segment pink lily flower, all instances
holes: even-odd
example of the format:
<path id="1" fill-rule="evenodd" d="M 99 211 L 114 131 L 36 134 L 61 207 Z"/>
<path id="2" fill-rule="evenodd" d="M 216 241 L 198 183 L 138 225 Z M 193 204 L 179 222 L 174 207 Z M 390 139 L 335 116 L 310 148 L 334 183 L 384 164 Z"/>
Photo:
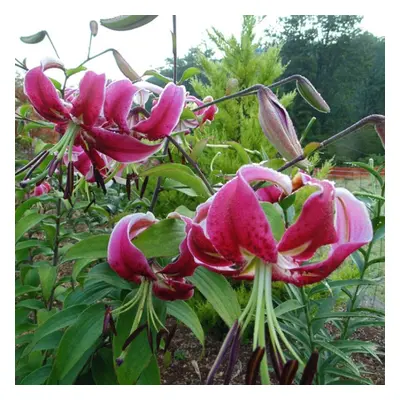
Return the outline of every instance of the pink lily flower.
<path id="1" fill-rule="evenodd" d="M 92 148 L 120 162 L 136 162 L 144 160 L 159 150 L 163 144 L 148 145 L 133 137 L 122 133 L 129 133 L 126 121 L 133 100 L 133 96 L 137 90 L 129 80 L 116 81 L 106 87 L 106 81 L 104 73 L 99 75 L 91 71 L 86 72 L 79 85 L 79 91 L 68 90 L 64 100 L 59 97 L 56 89 L 51 81 L 44 73 L 48 66 L 44 65 L 31 69 L 26 75 L 24 85 L 25 92 L 36 111 L 44 118 L 59 125 L 56 129 L 61 132 L 65 131 L 66 124 L 72 122 L 81 127 L 75 139 L 75 144 L 83 144 L 87 148 Z"/>
<path id="2" fill-rule="evenodd" d="M 253 352 L 259 346 L 264 346 L 266 341 L 264 328 L 265 316 L 268 321 L 268 329 L 273 351 L 285 360 L 280 340 L 299 363 L 304 364 L 300 357 L 290 344 L 280 326 L 274 311 L 271 282 L 277 280 L 300 286 L 321 281 L 336 269 L 353 252 L 372 240 L 373 230 L 366 206 L 345 189 L 335 189 L 334 184 L 326 180 L 320 181 L 302 173 L 294 179 L 295 186 L 310 185 L 317 189 L 306 200 L 297 221 L 288 228 L 279 240 L 274 237 L 270 223 L 258 199 L 266 193 L 255 193 L 250 183 L 256 181 L 263 181 L 275 184 L 284 196 L 292 194 L 293 184 L 289 177 L 274 170 L 255 165 L 248 165 L 240 168 L 235 178 L 226 183 L 210 200 L 198 207 L 188 237 L 188 246 L 196 262 L 215 272 L 237 279 L 255 280 L 248 304 L 235 324 L 244 329 L 255 314 L 255 326 L 253 334 Z M 328 255 L 323 261 L 308 262 L 315 256 L 318 249 L 327 245 L 332 246 Z M 268 381 L 267 357 L 261 359 L 261 379 L 263 383 Z M 220 362 L 218 357 L 211 371 L 215 370 Z M 229 333 L 223 346 L 229 346 Z M 270 200 L 271 191 L 276 189 L 270 189 L 267 194 Z"/>
<path id="3" fill-rule="evenodd" d="M 47 182 L 43 182 L 42 184 L 36 185 L 32 194 L 33 196 L 38 197 L 43 195 L 49 193 L 51 189 L 51 185 Z"/>
<path id="4" fill-rule="evenodd" d="M 277 191 L 287 195 L 292 192 L 292 184 L 288 176 L 272 170 L 258 166 L 243 166 L 238 172 L 236 177 L 223 186 L 221 190 L 207 203 L 198 208 L 188 240 L 189 247 L 196 260 L 214 271 L 233 276 L 240 279 L 252 279 L 255 273 L 253 260 L 255 257 L 272 266 L 272 278 L 301 286 L 322 280 L 335 270 L 350 254 L 372 240 L 372 226 L 365 205 L 345 189 L 335 189 L 333 183 L 312 178 L 301 173 L 302 184 L 315 186 L 318 190 L 309 196 L 297 221 L 286 230 L 279 242 L 274 239 L 269 222 L 259 202 L 260 195 L 255 193 L 249 184 L 254 180 L 271 182 L 280 187 Z M 332 249 L 325 260 L 304 265 L 303 262 L 310 260 L 319 248 L 330 244 Z"/>
<path id="5" fill-rule="evenodd" d="M 163 139 L 171 134 L 178 123 L 185 104 L 185 86 L 177 86 L 172 83 L 168 83 L 163 90 L 157 102 L 151 111 L 149 118 L 141 121 L 134 126 L 134 130 L 144 134 L 147 139 L 152 141 L 160 139 Z"/>
<path id="6" fill-rule="evenodd" d="M 193 286 L 187 283 L 183 277 L 192 275 L 196 266 L 186 243 L 186 237 L 182 242 L 180 246 L 180 254 L 177 260 L 162 268 L 153 262 L 149 262 L 144 255 L 132 242 L 139 234 L 152 225 L 158 222 L 152 213 L 148 212 L 147 214 L 142 213 L 132 214 L 121 219 L 114 228 L 111 235 L 108 247 L 108 261 L 112 269 L 124 279 L 140 284 L 143 280 L 150 282 L 154 294 L 158 297 L 165 300 L 187 299 L 193 296 Z M 188 224 L 188 230 L 190 227 L 190 219 L 178 216 Z"/>
<path id="7" fill-rule="evenodd" d="M 211 106 L 203 108 L 194 112 L 196 119 L 180 120 L 175 130 L 182 131 L 196 128 L 200 126 L 201 127 L 205 124 L 214 121 L 215 115 L 218 111 L 218 107 L 215 105 L 211 105 Z M 199 107 L 204 105 L 205 103 L 213 101 L 213 99 L 211 96 L 207 96 L 203 101 L 200 100 L 194 96 L 188 95 L 185 100 L 186 104 L 186 108 L 190 109 Z"/>

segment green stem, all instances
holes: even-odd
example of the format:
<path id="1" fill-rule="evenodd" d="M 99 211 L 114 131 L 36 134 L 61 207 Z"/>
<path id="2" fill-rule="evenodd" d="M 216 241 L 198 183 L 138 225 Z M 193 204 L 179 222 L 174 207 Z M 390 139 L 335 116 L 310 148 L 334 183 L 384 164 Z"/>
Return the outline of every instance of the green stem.
<path id="1" fill-rule="evenodd" d="M 282 359 L 285 364 L 286 359 L 285 357 L 277 336 L 275 328 L 275 324 L 273 316 L 274 316 L 274 310 L 272 302 L 272 289 L 271 285 L 272 275 L 272 267 L 266 264 L 265 284 L 264 282 L 265 288 L 265 301 L 267 317 L 268 326 L 269 334 L 271 339 L 271 343 L 274 351 L 279 351 L 278 352 Z"/>
<path id="2" fill-rule="evenodd" d="M 56 54 L 57 58 L 61 59 L 60 58 L 60 57 L 51 39 L 50 35 L 46 32 L 46 35 L 51 44 L 51 45 L 53 48 Z"/>

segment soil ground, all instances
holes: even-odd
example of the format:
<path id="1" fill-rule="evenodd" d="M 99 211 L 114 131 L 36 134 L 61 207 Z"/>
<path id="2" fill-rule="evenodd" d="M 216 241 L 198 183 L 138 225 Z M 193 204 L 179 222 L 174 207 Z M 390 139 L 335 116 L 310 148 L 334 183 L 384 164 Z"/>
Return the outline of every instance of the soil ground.
<path id="1" fill-rule="evenodd" d="M 182 325 L 179 325 L 170 345 L 169 351 L 173 354 L 170 365 L 167 368 L 163 366 L 163 358 L 160 356 L 159 363 L 161 370 L 161 383 L 165 385 L 203 385 L 222 345 L 222 341 L 211 334 L 206 335 L 205 353 L 202 357 L 202 346 L 188 328 Z M 353 358 L 356 362 L 364 365 L 364 368 L 369 374 L 364 376 L 371 379 L 375 385 L 385 385 L 385 363 L 384 356 L 381 356 L 381 363 L 373 357 L 363 354 L 356 354 Z M 241 345 L 239 359 L 234 369 L 233 378 L 230 384 L 237 385 L 245 384 L 245 380 L 247 365 L 252 353 L 252 343 Z M 374 328 L 359 329 L 352 338 L 360 340 L 371 341 L 379 345 L 379 350 L 384 352 L 385 340 L 385 333 L 384 328 Z M 223 364 L 216 375 L 214 384 L 223 384 L 224 378 L 225 365 Z M 277 383 L 274 373 L 272 371 L 271 378 L 273 384 Z"/>

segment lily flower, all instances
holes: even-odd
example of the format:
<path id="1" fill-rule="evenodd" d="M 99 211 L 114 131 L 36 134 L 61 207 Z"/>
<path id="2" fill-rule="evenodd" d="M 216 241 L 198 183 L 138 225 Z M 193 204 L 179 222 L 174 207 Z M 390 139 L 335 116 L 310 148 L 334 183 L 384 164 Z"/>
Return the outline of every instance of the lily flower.
<path id="1" fill-rule="evenodd" d="M 79 85 L 79 90 L 65 90 L 65 99 L 60 98 L 56 89 L 51 81 L 43 72 L 47 69 L 55 66 L 51 62 L 40 66 L 29 70 L 25 77 L 24 86 L 25 92 L 36 111 L 45 119 L 57 124 L 55 129 L 63 134 L 62 140 L 51 150 L 65 152 L 67 146 L 79 145 L 88 150 L 93 149 L 119 162 L 136 162 L 143 161 L 156 152 L 162 147 L 162 143 L 154 145 L 149 145 L 130 135 L 127 120 L 128 114 L 133 101 L 133 97 L 137 90 L 129 80 L 116 81 L 106 86 L 106 79 L 104 74 L 97 74 L 91 71 L 86 72 Z M 64 155 L 60 153 L 59 160 Z"/>
<path id="2" fill-rule="evenodd" d="M 38 197 L 43 195 L 49 193 L 51 189 L 51 185 L 47 182 L 43 182 L 42 184 L 36 185 L 32 194 L 34 196 Z"/>
<path id="3" fill-rule="evenodd" d="M 259 121 L 262 129 L 266 137 L 279 153 L 288 161 L 294 159 L 303 154 L 303 151 L 292 122 L 285 108 L 279 101 L 275 94 L 267 87 L 263 87 L 258 90 L 259 110 Z M 297 163 L 304 168 L 308 166 L 307 160 Z"/>
<path id="4" fill-rule="evenodd" d="M 254 280 L 253 291 L 248 304 L 239 319 L 239 324 L 243 331 L 256 311 L 256 320 L 253 342 L 253 350 L 265 344 L 264 330 L 258 328 L 264 324 L 264 317 L 266 313 L 272 344 L 285 362 L 277 334 L 299 363 L 303 363 L 282 332 L 274 312 L 271 284 L 272 280 L 285 282 L 300 286 L 318 282 L 330 275 L 352 253 L 372 240 L 373 230 L 366 206 L 345 189 L 335 188 L 334 183 L 326 180 L 321 181 L 301 173 L 293 179 L 297 188 L 309 186 L 314 190 L 305 201 L 297 220 L 282 233 L 278 234 L 273 229 L 276 223 L 273 218 L 269 219 L 259 200 L 261 196 L 253 190 L 249 183 L 256 181 L 268 182 L 277 186 L 282 195 L 291 195 L 293 187 L 292 182 L 288 176 L 274 170 L 255 165 L 248 165 L 240 168 L 235 178 L 226 183 L 209 201 L 199 206 L 188 235 L 188 246 L 196 262 L 215 272 L 230 276 L 236 279 Z M 330 244 L 330 251 L 323 261 L 311 261 L 319 249 Z M 267 381 L 266 359 L 263 355 L 262 380 Z M 280 226 L 285 227 L 283 219 Z"/>
<path id="5" fill-rule="evenodd" d="M 180 255 L 177 260 L 162 268 L 153 261 L 148 261 L 144 255 L 132 242 L 139 234 L 152 225 L 158 222 L 152 213 L 148 212 L 147 214 L 139 213 L 127 216 L 121 219 L 114 228 L 111 235 L 108 247 L 108 261 L 112 269 L 124 279 L 140 284 L 143 280 L 147 280 L 150 284 L 155 295 L 160 298 L 165 300 L 188 299 L 193 295 L 193 286 L 184 281 L 184 277 L 192 275 L 198 264 L 195 264 L 192 256 L 187 246 L 186 237 L 180 245 Z M 191 225 L 190 219 L 187 218 L 188 230 Z"/>

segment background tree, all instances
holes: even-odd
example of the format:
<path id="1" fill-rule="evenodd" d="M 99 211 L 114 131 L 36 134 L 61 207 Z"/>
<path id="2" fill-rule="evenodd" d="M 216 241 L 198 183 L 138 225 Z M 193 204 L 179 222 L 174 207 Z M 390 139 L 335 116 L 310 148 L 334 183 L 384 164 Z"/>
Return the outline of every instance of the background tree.
<path id="1" fill-rule="evenodd" d="M 201 54 L 198 60 L 207 79 L 208 83 L 197 77 L 192 79 L 191 83 L 196 93 L 202 98 L 209 95 L 218 98 L 241 90 L 258 83 L 269 85 L 282 75 L 285 69 L 280 57 L 280 48 L 276 46 L 271 46 L 264 52 L 261 42 L 255 40 L 255 28 L 258 20 L 253 16 L 243 16 L 241 35 L 239 40 L 232 36 L 228 38 L 215 28 L 208 32 L 209 38 L 223 55 L 220 60 L 210 60 L 206 54 Z M 210 127 L 206 127 L 198 136 L 206 138 L 210 138 L 209 142 L 216 142 L 237 141 L 250 150 L 265 151 L 271 156 L 276 153 L 263 134 L 258 121 L 258 102 L 254 96 L 247 96 L 218 104 L 219 110 L 214 122 Z M 241 164 L 238 157 L 232 150 L 223 152 L 221 156 L 215 162 L 216 167 L 226 173 L 234 173 Z M 282 101 L 285 105 L 289 105 L 296 93 L 292 92 L 283 96 Z M 217 151 L 209 152 L 209 156 L 214 156 Z"/>
<path id="2" fill-rule="evenodd" d="M 279 19 L 279 29 L 267 29 L 265 50 L 271 45 L 282 45 L 281 54 L 283 62 L 288 64 L 285 74 L 287 76 L 297 73 L 307 76 L 321 93 L 332 109 L 330 114 L 322 115 L 309 108 L 301 99 L 296 99 L 292 109 L 293 120 L 296 126 L 305 126 L 312 116 L 317 116 L 317 121 L 306 141 L 320 141 L 350 124 L 371 113 L 384 113 L 384 86 L 385 82 L 384 65 L 385 58 L 384 51 L 385 40 L 366 32 L 362 32 L 360 28 L 361 16 L 347 15 L 294 15 Z M 367 157 L 372 154 L 383 155 L 383 149 L 373 129 L 368 128 L 331 146 L 325 152 L 324 157 L 336 156 L 336 162 L 349 161 Z"/>

